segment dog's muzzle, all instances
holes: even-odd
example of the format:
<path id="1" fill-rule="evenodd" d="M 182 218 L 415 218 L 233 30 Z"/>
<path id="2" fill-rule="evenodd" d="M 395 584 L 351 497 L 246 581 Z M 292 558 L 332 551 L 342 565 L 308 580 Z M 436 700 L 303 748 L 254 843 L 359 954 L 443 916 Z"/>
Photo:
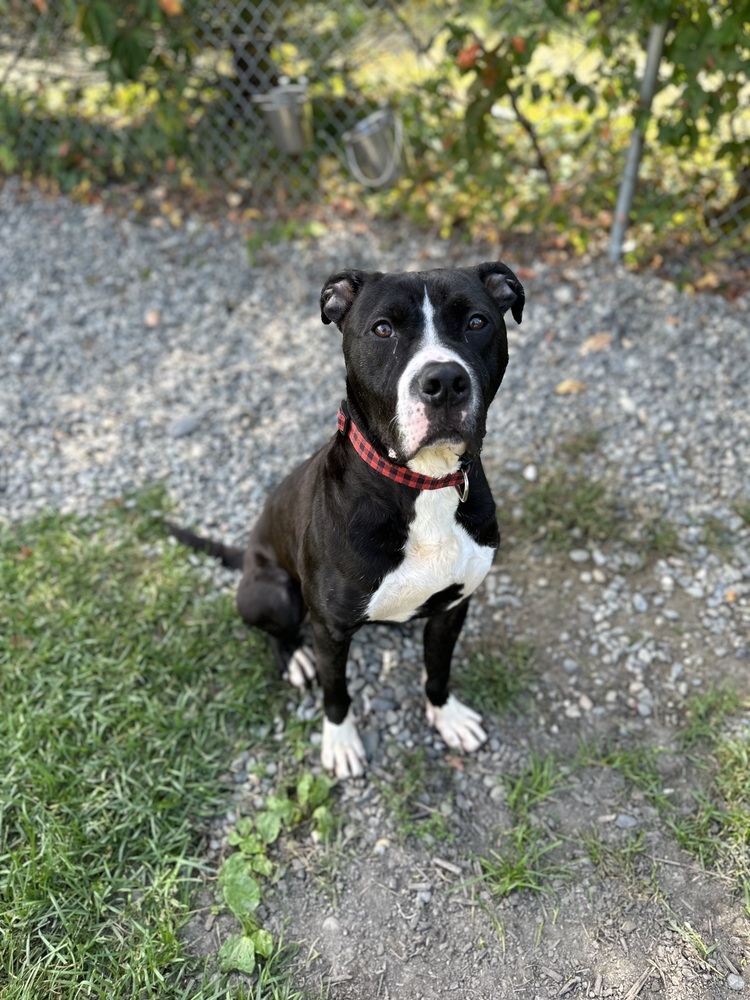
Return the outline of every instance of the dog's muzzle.
<path id="1" fill-rule="evenodd" d="M 465 368 L 455 361 L 441 361 L 427 364 L 415 377 L 414 392 L 417 397 L 429 406 L 449 409 L 467 403 L 471 393 L 471 379 Z"/>

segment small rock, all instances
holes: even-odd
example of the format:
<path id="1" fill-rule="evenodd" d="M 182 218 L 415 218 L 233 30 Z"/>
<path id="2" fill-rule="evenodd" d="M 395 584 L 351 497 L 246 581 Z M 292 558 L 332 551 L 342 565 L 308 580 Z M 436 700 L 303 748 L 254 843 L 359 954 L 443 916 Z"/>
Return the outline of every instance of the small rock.
<path id="1" fill-rule="evenodd" d="M 147 310 L 144 316 L 144 325 L 148 328 L 153 329 L 159 326 L 161 322 L 161 314 L 159 309 L 152 308 Z"/>
<path id="2" fill-rule="evenodd" d="M 736 991 L 742 991 L 745 986 L 745 982 L 742 976 L 733 973 L 727 974 L 726 983 L 729 988 Z"/>
<path id="3" fill-rule="evenodd" d="M 190 435 L 196 431 L 200 425 L 200 417 L 193 415 L 190 415 L 176 419 L 170 426 L 169 433 L 173 438 L 181 438 Z"/>
<path id="4" fill-rule="evenodd" d="M 579 705 L 584 712 L 590 712 L 593 708 L 593 703 L 590 697 L 584 694 L 582 694 L 579 699 Z"/>
<path id="5" fill-rule="evenodd" d="M 330 934 L 339 934 L 341 929 L 340 921 L 334 916 L 329 916 L 323 921 L 322 928 L 322 932 Z"/>
<path id="6" fill-rule="evenodd" d="M 634 610 L 638 613 L 644 613 L 648 610 L 649 604 L 645 597 L 638 593 L 633 596 L 632 602 Z"/>
<path id="7" fill-rule="evenodd" d="M 527 464 L 523 470 L 522 474 L 524 479 L 528 482 L 532 483 L 537 481 L 538 477 L 538 470 L 535 464 Z"/>
<path id="8" fill-rule="evenodd" d="M 615 826 L 621 829 L 631 829 L 637 826 L 637 819 L 627 814 L 619 814 L 615 820 Z"/>
<path id="9" fill-rule="evenodd" d="M 588 550 L 584 549 L 573 549 L 568 553 L 571 560 L 576 563 L 582 563 L 587 562 L 590 558 L 590 554 Z"/>

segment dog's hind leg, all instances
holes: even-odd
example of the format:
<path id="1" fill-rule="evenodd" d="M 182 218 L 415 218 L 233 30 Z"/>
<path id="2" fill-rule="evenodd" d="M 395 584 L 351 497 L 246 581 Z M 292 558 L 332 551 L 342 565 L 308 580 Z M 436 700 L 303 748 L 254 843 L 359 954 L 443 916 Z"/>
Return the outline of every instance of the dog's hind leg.
<path id="1" fill-rule="evenodd" d="M 281 675 L 300 688 L 309 687 L 317 675 L 311 652 L 301 645 L 300 629 L 306 610 L 299 583 L 274 561 L 260 551 L 250 549 L 246 552 L 244 571 L 238 588 L 236 601 L 238 610 L 245 623 L 266 632 Z"/>

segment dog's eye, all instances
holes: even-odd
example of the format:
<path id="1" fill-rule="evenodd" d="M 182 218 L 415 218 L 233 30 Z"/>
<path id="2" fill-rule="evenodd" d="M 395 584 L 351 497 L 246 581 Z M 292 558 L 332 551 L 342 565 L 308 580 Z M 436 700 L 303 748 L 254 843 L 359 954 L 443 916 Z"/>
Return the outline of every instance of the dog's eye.
<path id="1" fill-rule="evenodd" d="M 487 324 L 487 320 L 479 314 L 474 314 L 470 319 L 468 323 L 468 329 L 475 331 L 483 329 Z"/>
<path id="2" fill-rule="evenodd" d="M 386 321 L 380 321 L 371 329 L 378 337 L 385 338 L 390 337 L 393 333 L 393 329 L 390 323 Z"/>

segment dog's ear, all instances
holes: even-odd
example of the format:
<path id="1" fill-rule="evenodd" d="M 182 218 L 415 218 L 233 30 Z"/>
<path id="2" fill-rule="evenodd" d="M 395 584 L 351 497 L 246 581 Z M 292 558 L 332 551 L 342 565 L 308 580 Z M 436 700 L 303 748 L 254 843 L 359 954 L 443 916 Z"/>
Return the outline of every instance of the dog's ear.
<path id="1" fill-rule="evenodd" d="M 350 308 L 365 279 L 365 272 L 354 269 L 347 269 L 330 276 L 323 287 L 320 297 L 321 319 L 324 324 L 335 323 L 339 328 Z"/>
<path id="2" fill-rule="evenodd" d="M 514 319 L 519 324 L 521 323 L 525 301 L 525 294 L 522 284 L 510 268 L 499 262 L 488 262 L 478 265 L 475 269 L 478 275 L 503 312 L 510 308 Z"/>

